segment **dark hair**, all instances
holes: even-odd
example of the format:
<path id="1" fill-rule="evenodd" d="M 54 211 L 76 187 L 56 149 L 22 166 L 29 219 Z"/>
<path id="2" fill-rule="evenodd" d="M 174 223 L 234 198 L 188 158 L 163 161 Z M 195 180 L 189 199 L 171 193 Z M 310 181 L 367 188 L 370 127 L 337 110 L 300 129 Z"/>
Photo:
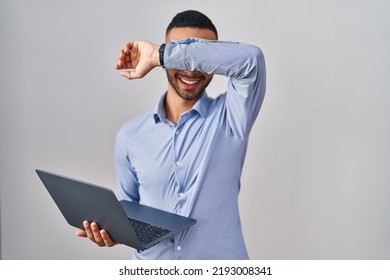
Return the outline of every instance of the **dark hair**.
<path id="1" fill-rule="evenodd" d="M 178 27 L 192 27 L 197 28 L 208 29 L 214 32 L 217 38 L 218 38 L 218 34 L 216 29 L 214 25 L 210 19 L 205 15 L 200 12 L 193 10 L 188 10 L 177 14 L 172 20 L 170 24 L 168 26 L 166 32 L 166 36 L 173 28 Z"/>

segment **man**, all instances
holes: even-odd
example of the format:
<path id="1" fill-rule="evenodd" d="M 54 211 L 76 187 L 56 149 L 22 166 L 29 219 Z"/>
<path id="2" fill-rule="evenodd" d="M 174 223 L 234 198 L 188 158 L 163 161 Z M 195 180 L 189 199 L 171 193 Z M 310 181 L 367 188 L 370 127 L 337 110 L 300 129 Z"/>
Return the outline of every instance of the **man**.
<path id="1" fill-rule="evenodd" d="M 118 188 L 117 195 L 120 200 L 130 200 L 185 216 L 189 216 L 197 220 L 197 224 L 170 239 L 142 252 L 134 252 L 134 259 L 248 259 L 242 233 L 238 209 L 238 196 L 240 188 L 240 180 L 250 131 L 260 109 L 265 93 L 265 66 L 263 54 L 259 48 L 242 43 L 218 41 L 217 31 L 211 21 L 203 14 L 196 11 L 186 11 L 176 15 L 168 26 L 166 34 L 166 44 L 160 46 L 144 41 L 128 42 L 120 51 L 116 68 L 122 70 L 121 75 L 129 79 L 141 78 L 154 68 L 161 66 L 165 67 L 168 80 L 168 90 L 161 98 L 155 110 L 147 112 L 125 124 L 118 133 L 115 156 Z M 84 221 L 85 230 L 77 231 L 78 236 L 87 237 L 100 246 L 111 246 L 115 245 L 105 230 L 100 230 L 97 224 Z M 229 78 L 227 92 L 214 99 L 208 97 L 205 90 L 214 74 L 223 75 Z M 125 71 L 131 68 L 135 71 Z"/>

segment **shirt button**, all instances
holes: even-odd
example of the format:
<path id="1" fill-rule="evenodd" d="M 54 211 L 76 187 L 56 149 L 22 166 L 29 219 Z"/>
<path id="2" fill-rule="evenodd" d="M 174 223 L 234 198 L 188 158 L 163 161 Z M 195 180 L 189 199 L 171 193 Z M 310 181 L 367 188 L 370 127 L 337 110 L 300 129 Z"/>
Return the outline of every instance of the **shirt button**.
<path id="1" fill-rule="evenodd" d="M 180 193 L 179 191 L 178 196 L 180 199 L 183 195 L 183 193 L 181 192 Z"/>
<path id="2" fill-rule="evenodd" d="M 177 251 L 181 251 L 182 247 L 181 249 L 181 246 L 178 246 L 176 247 Z"/>
<path id="3" fill-rule="evenodd" d="M 180 164 L 180 161 L 176 161 L 175 164 L 177 166 L 181 165 Z"/>
<path id="4" fill-rule="evenodd" d="M 178 130 L 174 133 L 177 135 L 181 134 L 180 133 L 180 131 Z"/>

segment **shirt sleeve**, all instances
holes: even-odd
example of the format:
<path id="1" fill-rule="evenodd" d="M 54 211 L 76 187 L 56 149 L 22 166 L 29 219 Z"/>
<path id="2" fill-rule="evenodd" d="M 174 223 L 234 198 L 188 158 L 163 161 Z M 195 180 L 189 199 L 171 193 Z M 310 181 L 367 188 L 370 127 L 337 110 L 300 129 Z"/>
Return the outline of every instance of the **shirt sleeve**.
<path id="1" fill-rule="evenodd" d="M 136 202 L 139 202 L 140 198 L 139 191 L 138 186 L 139 188 L 138 180 L 133 167 L 130 162 L 128 149 L 126 147 L 125 134 L 122 128 L 118 133 L 116 138 L 115 153 L 115 163 L 117 186 L 117 193 L 116 193 L 118 200 L 128 200 Z"/>
<path id="2" fill-rule="evenodd" d="M 224 117 L 231 133 L 239 138 L 247 138 L 260 109 L 264 98 L 266 86 L 266 73 L 264 56 L 260 48 L 252 45 L 242 43 L 226 41 L 213 41 L 194 38 L 190 38 L 180 41 L 172 41 L 166 45 L 164 55 L 164 65 L 166 69 L 172 69 L 198 71 L 212 74 L 223 75 L 229 78 L 224 107 Z"/>

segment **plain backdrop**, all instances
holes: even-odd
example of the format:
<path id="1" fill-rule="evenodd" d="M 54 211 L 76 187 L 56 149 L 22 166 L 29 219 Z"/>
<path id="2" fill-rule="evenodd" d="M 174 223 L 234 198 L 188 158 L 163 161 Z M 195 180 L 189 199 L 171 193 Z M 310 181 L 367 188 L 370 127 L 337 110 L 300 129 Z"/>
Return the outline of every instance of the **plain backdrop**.
<path id="1" fill-rule="evenodd" d="M 165 72 L 157 68 L 142 80 L 127 81 L 114 68 L 118 51 L 127 40 L 142 39 L 159 44 L 164 41 L 165 28 L 175 14 L 188 9 L 197 9 L 210 17 L 218 28 L 220 39 L 250 43 L 262 47 L 267 63 L 267 93 L 262 109 L 252 132 L 243 173 L 240 197 L 241 218 L 247 246 L 252 259 L 390 259 L 390 78 L 390 0 L 294 1 L 282 0 L 198 1 L 133 1 L 129 0 L 101 1 L 0 0 L 0 113 L 1 259 L 131 259 L 131 249 L 127 247 L 101 248 L 74 236 L 75 229 L 66 223 L 35 173 L 36 168 L 45 169 L 115 189 L 115 175 L 113 156 L 115 134 L 123 123 L 144 111 L 153 108 L 167 86 Z M 226 90 L 226 78 L 216 77 L 208 89 L 210 95 L 215 96 Z"/>

